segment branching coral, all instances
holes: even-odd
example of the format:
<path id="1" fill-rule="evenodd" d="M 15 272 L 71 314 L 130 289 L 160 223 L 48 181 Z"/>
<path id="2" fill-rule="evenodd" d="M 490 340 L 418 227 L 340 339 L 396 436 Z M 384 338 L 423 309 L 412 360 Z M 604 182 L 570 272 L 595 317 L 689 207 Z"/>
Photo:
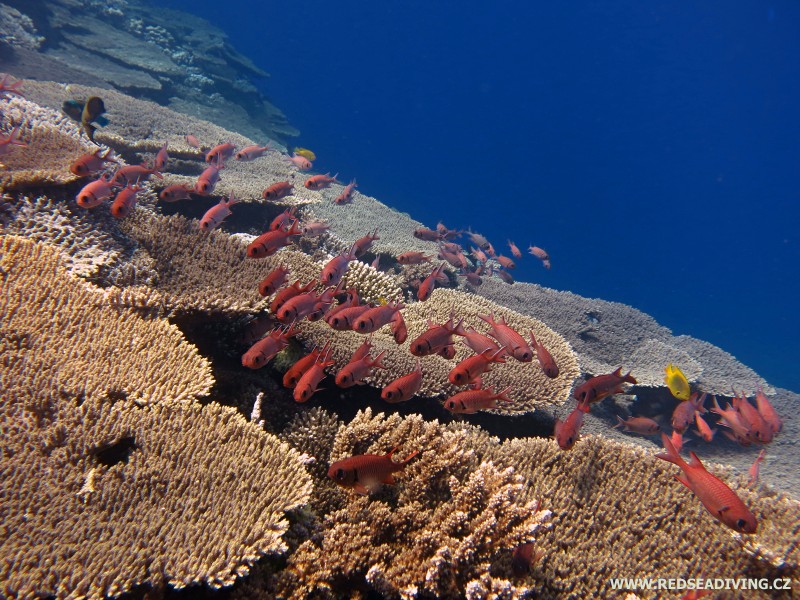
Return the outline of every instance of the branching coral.
<path id="1" fill-rule="evenodd" d="M 520 502 L 521 480 L 513 474 L 513 469 L 500 469 L 489 462 L 480 463 L 472 451 L 465 449 L 465 431 L 447 431 L 436 422 L 427 423 L 417 416 L 402 418 L 396 415 L 386 418 L 367 411 L 358 414 L 352 423 L 339 429 L 330 460 L 361 453 L 383 453 L 394 446 L 401 446 L 401 452 L 422 449 L 421 458 L 409 464 L 398 478 L 396 489 L 388 489 L 374 497 L 358 497 L 346 491 L 346 506 L 327 515 L 320 535 L 306 542 L 293 554 L 285 571 L 279 575 L 280 587 L 290 598 L 302 598 L 315 593 L 334 597 L 344 591 L 375 589 L 391 597 L 456 597 L 477 586 L 506 587 L 516 595 L 525 591 L 489 574 L 490 567 L 497 554 L 538 536 L 550 513 L 538 510 L 536 502 Z"/>
<path id="2" fill-rule="evenodd" d="M 319 267 L 306 255 L 286 249 L 271 257 L 261 260 L 246 259 L 246 242 L 221 231 L 200 232 L 196 223 L 178 215 L 164 217 L 139 211 L 120 223 L 120 228 L 153 259 L 158 280 L 154 287 L 161 295 L 165 303 L 177 312 L 199 311 L 241 313 L 257 311 L 266 307 L 267 303 L 258 293 L 258 284 L 271 270 L 279 265 L 289 266 L 291 277 L 306 281 L 319 276 Z"/>
<path id="3" fill-rule="evenodd" d="M 104 293 L 65 273 L 55 249 L 43 244 L 12 236 L 4 236 L 0 241 L 0 327 L 6 339 L 21 340 L 14 368 L 2 371 L 2 379 L 24 381 L 40 371 L 51 373 L 57 387 L 67 394 L 101 398 L 110 393 L 121 394 L 144 404 L 167 400 L 186 401 L 207 393 L 213 382 L 209 363 L 198 355 L 195 348 L 186 342 L 178 329 L 164 320 L 143 318 L 131 310 L 111 307 Z"/>

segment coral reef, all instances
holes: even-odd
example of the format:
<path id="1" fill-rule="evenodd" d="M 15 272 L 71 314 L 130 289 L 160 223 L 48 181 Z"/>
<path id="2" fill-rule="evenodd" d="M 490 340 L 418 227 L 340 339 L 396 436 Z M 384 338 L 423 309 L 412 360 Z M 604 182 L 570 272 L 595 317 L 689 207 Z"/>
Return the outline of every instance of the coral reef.
<path id="1" fill-rule="evenodd" d="M 471 451 L 464 449 L 464 432 L 445 431 L 436 421 L 427 423 L 418 416 L 373 416 L 370 411 L 363 411 L 348 425 L 340 428 L 331 453 L 331 460 L 362 453 L 382 453 L 399 445 L 405 454 L 415 449 L 422 449 L 422 457 L 406 467 L 394 488 L 374 497 L 357 497 L 349 492 L 341 491 L 346 497 L 346 506 L 327 515 L 319 535 L 302 544 L 290 558 L 286 569 L 279 575 L 278 587 L 288 598 L 304 598 L 311 593 L 333 598 L 347 591 L 374 589 L 392 597 L 456 597 L 477 586 L 508 589 L 509 597 L 516 597 L 526 590 L 511 585 L 505 578 L 490 573 L 490 566 L 497 553 L 537 538 L 550 513 L 538 509 L 536 502 L 519 502 L 522 481 L 509 469 L 499 469 L 489 462 L 479 463 Z"/>
<path id="2" fill-rule="evenodd" d="M 358 291 L 361 303 L 378 303 L 382 301 L 403 300 L 403 291 L 396 278 L 387 273 L 378 270 L 366 263 L 357 260 L 351 262 L 348 269 L 342 279 L 342 289 L 354 288 Z"/>
<path id="3" fill-rule="evenodd" d="M 752 395 L 760 383 L 768 393 L 774 390 L 761 377 L 727 353 L 712 345 L 686 336 L 673 337 L 669 329 L 660 325 L 650 316 L 624 304 L 580 297 L 575 294 L 548 289 L 534 284 L 519 283 L 511 286 L 489 279 L 475 292 L 523 314 L 534 316 L 565 337 L 578 354 L 582 372 L 592 374 L 608 372 L 621 365 L 626 370 L 631 370 L 642 385 L 663 387 L 663 368 L 666 362 L 680 363 L 682 369 L 686 360 L 686 374 L 690 381 L 700 384 L 703 390 L 711 393 L 728 394 L 732 387 Z"/>
<path id="4" fill-rule="evenodd" d="M 219 231 L 201 232 L 195 222 L 178 215 L 165 217 L 138 210 L 122 222 L 119 227 L 154 261 L 153 269 L 159 274 L 154 288 L 160 295 L 164 304 L 177 312 L 196 311 L 238 313 L 256 312 L 266 307 L 267 301 L 258 294 L 258 284 L 271 270 L 279 265 L 289 266 L 292 277 L 306 281 L 319 276 L 319 267 L 308 257 L 302 253 L 284 250 L 274 256 L 261 260 L 246 259 L 246 243 L 237 237 Z"/>
<path id="5" fill-rule="evenodd" d="M 463 317 L 464 323 L 482 331 L 486 329 L 476 315 L 493 313 L 506 318 L 509 325 L 526 335 L 531 328 L 537 337 L 550 351 L 562 371 L 556 379 L 547 379 L 537 363 L 521 363 L 513 359 L 493 367 L 492 371 L 483 377 L 484 386 L 495 386 L 496 391 L 511 386 L 508 396 L 514 402 L 500 404 L 495 411 L 505 414 L 521 414 L 544 407 L 560 405 L 567 399 L 569 391 L 578 372 L 577 360 L 569 344 L 559 335 L 537 320 L 520 314 L 468 292 L 439 288 L 434 291 L 428 301 L 410 303 L 402 312 L 408 329 L 408 340 L 402 344 L 396 344 L 387 326 L 372 334 L 373 354 L 386 350 L 384 363 L 388 369 L 375 371 L 366 381 L 379 388 L 398 377 L 414 370 L 417 358 L 409 352 L 409 344 L 426 329 L 428 320 L 438 323 L 445 323 L 452 313 L 457 319 Z M 334 332 L 336 341 L 332 349 L 331 359 L 337 362 L 334 369 L 340 368 L 348 362 L 353 353 L 364 340 L 364 336 L 351 331 L 335 332 L 324 322 L 300 323 L 302 332 L 298 337 L 308 346 L 315 344 L 322 345 Z M 437 355 L 421 357 L 424 376 L 420 395 L 428 397 L 453 393 L 458 389 L 449 383 L 448 374 L 458 361 L 470 355 L 473 351 L 456 342 L 456 360 L 447 360 Z"/>
<path id="6" fill-rule="evenodd" d="M 37 405 L 56 415 L 52 422 L 11 434 L 4 418 L 1 423 L 6 447 L 0 467 L 4 535 L 0 536 L 0 592 L 8 597 L 49 595 L 98 599 L 123 593 L 139 585 L 183 587 L 202 582 L 212 587 L 226 586 L 248 573 L 250 565 L 264 554 L 285 551 L 281 537 L 288 525 L 283 513 L 306 502 L 312 485 L 295 451 L 247 421 L 233 409 L 214 405 L 176 404 L 139 407 L 130 402 L 84 401 L 80 406 L 47 390 L 10 389 L 0 416 L 6 416 L 10 405 L 32 403 L 31 393 L 38 395 Z"/>
<path id="7" fill-rule="evenodd" d="M 70 163 L 87 152 L 94 152 L 97 148 L 89 144 L 88 140 L 82 139 L 76 124 L 57 112 L 25 99 L 16 96 L 0 100 L 0 110 L 5 130 L 19 126 L 19 135 L 25 146 L 15 147 L 13 151 L 3 156 L 1 161 L 7 168 L 0 171 L 0 190 L 6 191 L 36 185 L 62 185 L 78 179 L 68 169 Z"/>
<path id="8" fill-rule="evenodd" d="M 3 333 L 4 351 L 7 355 L 1 380 L 22 382 L 44 372 L 52 374 L 54 388 L 69 396 L 92 398 L 122 395 L 143 404 L 165 401 L 189 401 L 207 393 L 213 383 L 210 366 L 183 337 L 178 329 L 164 320 L 143 318 L 130 309 L 112 307 L 104 293 L 67 274 L 61 264 L 56 250 L 46 245 L 14 236 L 3 236 L 0 240 L 0 329 Z"/>
<path id="9" fill-rule="evenodd" d="M 16 9 L 5 4 L 0 3 L 0 43 L 11 46 L 24 48 L 30 50 L 35 50 L 39 48 L 44 41 L 43 37 L 38 35 L 32 20 L 25 14 Z"/>
<path id="10" fill-rule="evenodd" d="M 7 204 L 12 217 L 4 228 L 0 227 L 5 233 L 21 236 L 55 246 L 61 251 L 63 264 L 67 271 L 74 275 L 90 279 L 97 277 L 102 269 L 111 267 L 119 262 L 125 250 L 120 243 L 98 226 L 94 213 L 89 213 L 55 201 L 45 196 L 33 198 L 29 196 L 21 196 L 16 199 L 6 196 L 1 200 Z"/>
<path id="11" fill-rule="evenodd" d="M 529 580 L 536 593 L 545 597 L 612 597 L 611 578 L 681 577 L 686 578 L 797 576 L 797 549 L 800 507 L 781 496 L 757 493 L 733 484 L 759 519 L 759 532 L 746 541 L 711 517 L 695 496 L 672 478 L 675 468 L 654 459 L 652 452 L 595 436 L 587 436 L 567 453 L 548 440 L 530 438 L 507 441 L 499 448 L 488 453 L 498 464 L 513 465 L 527 482 L 524 498 L 542 498 L 542 507 L 553 512 L 553 526 L 540 541 L 545 553 L 540 566 Z M 748 550 L 748 545 L 764 548 L 759 554 L 781 557 L 774 561 L 790 571 L 781 570 L 759 558 L 755 549 Z M 648 599 L 656 596 L 639 592 Z"/>

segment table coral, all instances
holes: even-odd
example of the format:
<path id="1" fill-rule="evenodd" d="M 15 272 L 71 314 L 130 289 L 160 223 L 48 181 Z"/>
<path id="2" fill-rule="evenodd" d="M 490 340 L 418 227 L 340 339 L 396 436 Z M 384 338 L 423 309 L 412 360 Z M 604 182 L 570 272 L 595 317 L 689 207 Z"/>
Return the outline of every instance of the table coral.
<path id="1" fill-rule="evenodd" d="M 126 396 L 143 404 L 169 400 L 186 402 L 207 393 L 213 383 L 210 365 L 184 338 L 176 327 L 161 319 L 145 319 L 129 309 L 112 308 L 104 292 L 68 275 L 64 270 L 56 250 L 44 244 L 12 236 L 3 236 L 0 240 L 0 328 L 8 339 L 20 340 L 15 368 L 2 372 L 2 380 L 25 380 L 41 370 L 52 372 L 58 387 L 65 394 L 94 398 L 113 394 Z"/>

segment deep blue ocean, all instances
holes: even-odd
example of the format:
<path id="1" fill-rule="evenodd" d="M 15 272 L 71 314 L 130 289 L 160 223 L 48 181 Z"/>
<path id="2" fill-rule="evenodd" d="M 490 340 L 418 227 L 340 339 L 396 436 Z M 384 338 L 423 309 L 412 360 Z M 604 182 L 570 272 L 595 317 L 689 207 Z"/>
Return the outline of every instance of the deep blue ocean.
<path id="1" fill-rule="evenodd" d="M 423 2 L 419 0 L 269 2 L 198 0 L 170 0 L 168 5 L 204 16 L 227 31 L 234 45 L 272 75 L 258 85 L 303 133 L 295 142 L 318 153 L 315 170 L 337 172 L 342 180 L 358 179 L 359 189 L 433 227 L 441 219 L 450 227 L 472 228 L 486 235 L 500 251 L 509 237 L 523 249 L 533 243 L 552 255 L 552 271 L 529 255 L 518 261 L 515 279 L 633 305 L 679 334 L 688 334 L 719 345 L 776 385 L 800 392 L 800 4 L 795 1 L 619 2 Z"/>

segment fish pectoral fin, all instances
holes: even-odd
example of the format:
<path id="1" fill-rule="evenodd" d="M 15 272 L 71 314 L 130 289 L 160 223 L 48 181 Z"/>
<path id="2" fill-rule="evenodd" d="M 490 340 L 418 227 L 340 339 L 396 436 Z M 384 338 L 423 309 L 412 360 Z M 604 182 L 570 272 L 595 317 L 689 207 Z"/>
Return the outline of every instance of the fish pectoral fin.
<path id="1" fill-rule="evenodd" d="M 725 505 L 721 507 L 717 511 L 721 518 L 725 512 L 725 511 L 730 510 L 730 506 Z"/>
<path id="2" fill-rule="evenodd" d="M 692 490 L 692 488 L 689 482 L 684 475 L 677 474 L 673 477 L 689 489 Z"/>
<path id="3" fill-rule="evenodd" d="M 360 482 L 356 482 L 353 486 L 353 488 L 356 492 L 357 493 L 361 495 L 368 495 L 371 491 L 361 483 Z"/>
<path id="4" fill-rule="evenodd" d="M 382 481 L 382 483 L 387 484 L 393 484 L 395 483 L 395 479 L 391 473 L 390 472 Z"/>

